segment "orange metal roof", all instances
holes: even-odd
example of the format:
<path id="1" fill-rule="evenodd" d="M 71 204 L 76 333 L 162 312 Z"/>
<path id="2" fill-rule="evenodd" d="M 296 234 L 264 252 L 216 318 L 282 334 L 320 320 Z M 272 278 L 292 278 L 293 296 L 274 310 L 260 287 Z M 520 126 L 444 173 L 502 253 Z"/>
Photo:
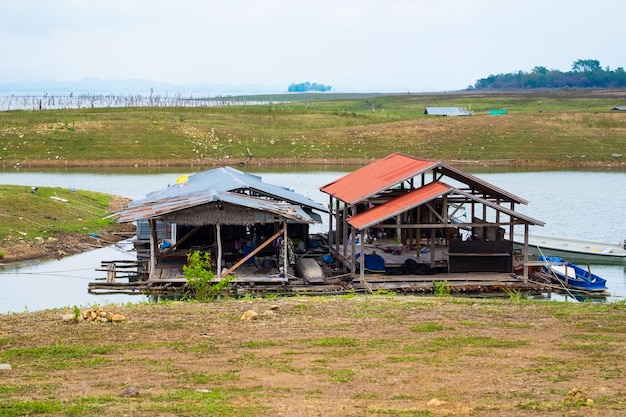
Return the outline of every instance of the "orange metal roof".
<path id="1" fill-rule="evenodd" d="M 371 209 L 357 214 L 347 220 L 349 224 L 358 230 L 371 226 L 405 211 L 422 204 L 450 191 L 452 187 L 446 184 L 439 182 L 432 182 L 432 183 L 406 193 Z"/>
<path id="2" fill-rule="evenodd" d="M 320 190 L 350 205 L 354 204 L 367 198 L 437 166 L 441 162 L 415 158 L 399 153 L 394 153 L 344 176 L 320 188 Z"/>
<path id="3" fill-rule="evenodd" d="M 520 221 L 526 223 L 543 226 L 543 222 L 524 215 L 495 203 L 476 196 L 439 181 L 435 181 L 417 189 L 413 190 L 373 208 L 355 215 L 347 220 L 349 224 L 358 230 L 362 230 L 373 225 L 378 224 L 384 221 L 408 210 L 433 200 L 445 194 L 455 194 L 464 196 L 469 200 L 474 201 L 492 208 Z"/>

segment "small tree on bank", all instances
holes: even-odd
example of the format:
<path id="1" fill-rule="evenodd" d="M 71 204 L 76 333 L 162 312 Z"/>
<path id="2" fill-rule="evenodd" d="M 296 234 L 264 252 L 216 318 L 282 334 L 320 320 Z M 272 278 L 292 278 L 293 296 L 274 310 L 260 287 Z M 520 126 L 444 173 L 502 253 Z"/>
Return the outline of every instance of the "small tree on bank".
<path id="1" fill-rule="evenodd" d="M 211 258 L 208 252 L 201 253 L 197 250 L 187 255 L 187 265 L 182 266 L 191 290 L 186 295 L 187 298 L 191 291 L 195 299 L 201 302 L 208 302 L 216 299 L 224 295 L 230 285 L 232 279 L 230 276 L 224 277 L 217 282 L 214 282 L 215 275 L 212 271 L 211 266 Z"/>

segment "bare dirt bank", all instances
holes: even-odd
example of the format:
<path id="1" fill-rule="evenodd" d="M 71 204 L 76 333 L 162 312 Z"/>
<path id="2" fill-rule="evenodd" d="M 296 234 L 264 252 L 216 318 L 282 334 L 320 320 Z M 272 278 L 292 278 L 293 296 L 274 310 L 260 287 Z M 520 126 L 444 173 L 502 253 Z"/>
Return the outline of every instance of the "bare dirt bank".
<path id="1" fill-rule="evenodd" d="M 128 224 L 115 224 L 99 232 L 96 237 L 89 234 L 57 234 L 45 240 L 30 242 L 22 241 L 4 241 L 1 248 L 4 252 L 4 257 L 0 259 L 0 264 L 7 264 L 36 259 L 40 260 L 59 259 L 68 256 L 111 245 L 132 235 L 135 229 L 134 225 Z"/>
<path id="2" fill-rule="evenodd" d="M 205 304 L 178 302 L 174 303 L 109 306 L 104 310 L 126 317 L 125 321 L 102 323 L 72 321 L 72 308 L 0 316 L 0 363 L 11 365 L 11 370 L 0 370 L 0 415 L 53 415 L 114 416 L 142 415 L 159 416 L 418 416 L 429 417 L 464 416 L 506 417 L 529 416 L 623 416 L 626 411 L 626 362 L 622 361 L 626 343 L 624 305 L 524 302 L 404 296 L 369 296 L 302 297 L 258 300 L 229 300 Z"/>
<path id="3" fill-rule="evenodd" d="M 57 233 L 48 238 L 41 238 L 33 240 L 15 239 L 5 239 L 0 242 L 0 247 L 4 256 L 0 259 L 0 264 L 7 264 L 36 259 L 40 260 L 57 259 L 110 245 L 132 236 L 137 228 L 132 224 L 126 224 L 114 223 L 101 230 L 95 236 L 90 233 Z M 111 196 L 109 203 L 109 211 L 113 213 L 126 206 L 130 200 L 119 196 Z"/>

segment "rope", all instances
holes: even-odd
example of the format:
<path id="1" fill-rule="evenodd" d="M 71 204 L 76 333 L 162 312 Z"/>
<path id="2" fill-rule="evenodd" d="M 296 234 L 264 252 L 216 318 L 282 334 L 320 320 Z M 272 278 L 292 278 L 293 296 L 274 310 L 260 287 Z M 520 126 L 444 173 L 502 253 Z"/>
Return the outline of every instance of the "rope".
<path id="1" fill-rule="evenodd" d="M 568 293 L 570 297 L 577 301 L 578 301 L 576 298 L 565 284 L 554 272 L 552 268 L 548 268 L 553 276 L 560 282 L 563 289 Z M 544 258 L 546 258 L 541 249 L 537 244 L 536 246 L 538 250 Z"/>

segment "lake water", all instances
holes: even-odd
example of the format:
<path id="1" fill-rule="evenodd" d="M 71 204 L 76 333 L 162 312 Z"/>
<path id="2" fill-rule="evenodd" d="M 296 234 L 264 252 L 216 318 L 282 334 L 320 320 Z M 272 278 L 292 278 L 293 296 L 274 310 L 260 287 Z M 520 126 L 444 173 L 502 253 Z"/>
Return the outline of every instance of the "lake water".
<path id="1" fill-rule="evenodd" d="M 530 228 L 532 233 L 619 243 L 626 239 L 626 173 L 615 172 L 563 171 L 538 171 L 534 172 L 476 172 L 475 175 L 528 201 L 529 205 L 516 207 L 517 211 L 546 223 L 545 227 Z M 58 261 L 24 264 L 18 268 L 0 269 L 0 313 L 31 311 L 54 308 L 146 301 L 148 297 L 141 295 L 94 295 L 87 292 L 88 282 L 105 277 L 105 272 L 95 272 L 102 260 L 134 259 L 134 252 L 127 250 L 127 246 L 95 250 Z M 143 198 L 146 193 L 160 189 L 174 183 L 179 175 L 193 173 L 181 169 L 168 172 L 117 173 L 113 170 L 84 172 L 61 171 L 31 172 L 20 171 L 0 172 L 0 183 L 7 184 L 85 189 L 127 197 L 133 199 Z M 328 196 L 320 192 L 318 188 L 345 174 L 343 170 L 300 172 L 256 172 L 248 167 L 246 171 L 260 175 L 265 182 L 288 187 L 322 204 L 328 204 Z M 623 267 L 612 265 L 593 265 L 592 272 L 606 279 L 612 296 L 608 300 L 626 298 L 626 275 Z M 327 231 L 327 226 L 320 225 L 311 230 Z"/>

